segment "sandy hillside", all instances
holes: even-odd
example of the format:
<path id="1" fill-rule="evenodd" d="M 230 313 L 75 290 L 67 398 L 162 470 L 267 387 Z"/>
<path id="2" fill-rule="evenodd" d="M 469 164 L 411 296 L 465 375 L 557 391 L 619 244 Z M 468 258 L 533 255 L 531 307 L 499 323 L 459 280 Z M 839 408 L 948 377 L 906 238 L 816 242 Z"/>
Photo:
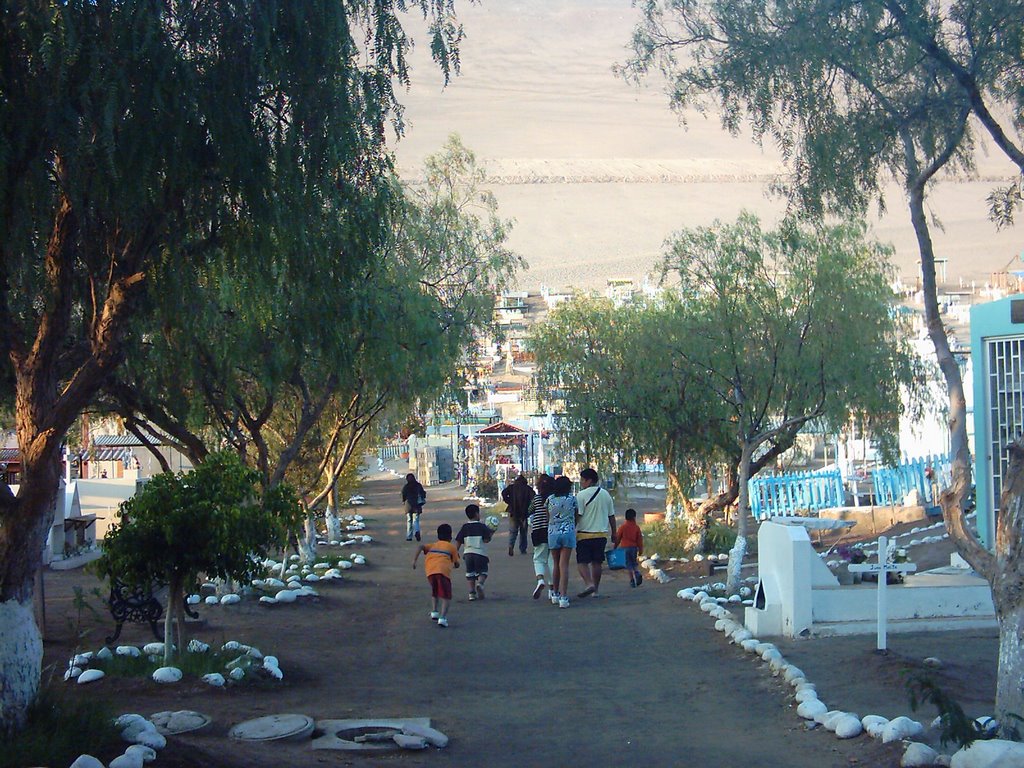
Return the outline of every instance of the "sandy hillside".
<path id="1" fill-rule="evenodd" d="M 467 35 L 462 51 L 462 74 L 445 90 L 422 41 L 414 53 L 413 89 L 405 95 L 407 132 L 396 149 L 404 175 L 412 176 L 424 156 L 440 148 L 448 134 L 456 131 L 486 164 L 503 215 L 516 220 L 510 243 L 531 265 L 519 282 L 532 289 L 540 285 L 600 287 L 612 276 L 642 278 L 657 261 L 664 240 L 673 230 L 734 218 L 743 209 L 774 221 L 782 214 L 782 202 L 766 198 L 767 183 L 782 167 L 775 152 L 757 147 L 748 136 L 735 138 L 721 130 L 716 119 L 689 114 L 684 128 L 654 81 L 640 90 L 615 77 L 611 66 L 622 61 L 637 13 L 627 0 L 485 0 L 477 6 L 461 5 L 459 13 Z M 1013 171 L 998 155 L 979 154 L 979 181 L 943 181 L 932 190 L 931 205 L 946 230 L 933 232 L 939 257 L 949 258 L 949 279 L 984 282 L 990 273 L 1015 262 L 1024 244 L 1019 230 L 996 232 L 986 219 L 985 197 L 993 184 Z M 895 245 L 897 271 L 908 278 L 917 274 L 916 246 L 902 195 L 896 186 L 887 193 L 888 215 L 872 221 L 877 238 Z"/>

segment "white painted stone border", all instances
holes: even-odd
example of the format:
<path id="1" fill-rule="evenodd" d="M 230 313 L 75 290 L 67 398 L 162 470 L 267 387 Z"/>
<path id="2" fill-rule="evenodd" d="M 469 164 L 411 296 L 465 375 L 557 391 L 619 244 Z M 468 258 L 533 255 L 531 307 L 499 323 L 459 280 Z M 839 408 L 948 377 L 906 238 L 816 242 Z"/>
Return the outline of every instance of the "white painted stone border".
<path id="1" fill-rule="evenodd" d="M 950 765 L 951 757 L 935 753 L 929 746 L 907 740 L 925 731 L 923 724 L 908 717 L 897 717 L 890 720 L 878 715 L 858 716 L 842 710 L 830 710 L 818 697 L 815 684 L 807 680 L 803 671 L 786 661 L 774 644 L 760 641 L 727 609 L 721 606 L 722 601 L 728 602 L 729 598 L 714 598 L 695 587 L 680 589 L 676 597 L 696 603 L 702 611 L 715 620 L 714 628 L 728 637 L 730 642 L 739 646 L 745 651 L 758 656 L 769 665 L 773 676 L 780 677 L 792 687 L 797 705 L 797 713 L 801 718 L 818 723 L 841 739 L 853 738 L 865 732 L 884 743 L 903 741 L 908 744 L 902 763 L 917 765 Z M 907 763 L 908 754 L 929 756 L 922 747 L 934 754 L 933 762 Z"/>

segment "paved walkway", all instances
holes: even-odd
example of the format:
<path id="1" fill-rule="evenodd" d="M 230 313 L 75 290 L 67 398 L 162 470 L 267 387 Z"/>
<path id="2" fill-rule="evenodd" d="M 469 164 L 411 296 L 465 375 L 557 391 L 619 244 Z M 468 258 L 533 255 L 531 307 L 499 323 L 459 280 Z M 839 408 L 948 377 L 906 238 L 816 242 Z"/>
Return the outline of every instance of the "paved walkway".
<path id="1" fill-rule="evenodd" d="M 676 585 L 645 584 L 632 590 L 624 573 L 605 573 L 600 599 L 575 600 L 567 611 L 529 596 L 534 582 L 530 555 L 507 557 L 507 532 L 503 527 L 490 546 L 491 565 L 485 601 L 467 602 L 462 570 L 454 572 L 455 597 L 447 630 L 429 621 L 429 591 L 421 567 L 412 571 L 413 544 L 405 543 L 398 480 L 375 480 L 364 488 L 372 533 L 382 541 L 370 551 L 379 593 L 372 598 L 382 609 L 375 641 L 365 645 L 367 669 L 387 669 L 395 674 L 369 674 L 346 682 L 346 690 L 381 714 L 428 715 L 454 740 L 446 755 L 423 756 L 422 765 L 553 766 L 557 765 L 644 766 L 714 765 L 725 766 L 848 766 L 854 756 L 865 766 L 865 744 L 840 743 L 830 734 L 807 732 L 784 695 L 784 688 L 714 631 L 706 617 L 675 599 Z M 442 521 L 457 529 L 464 519 L 460 488 L 432 488 L 422 521 L 426 539 Z M 579 591 L 581 582 L 575 571 L 570 581 L 570 592 Z"/>
<path id="2" fill-rule="evenodd" d="M 493 542 L 486 600 L 469 603 L 462 570 L 455 571 L 455 598 L 447 630 L 429 620 L 429 589 L 421 567 L 412 571 L 414 545 L 405 541 L 399 478 L 377 476 L 364 485 L 370 544 L 354 548 L 366 554 L 369 564 L 346 572 L 344 584 L 322 585 L 320 601 L 267 608 L 252 602 L 204 611 L 203 637 L 212 643 L 237 638 L 280 657 L 284 684 L 216 691 L 200 683 L 184 684 L 172 694 L 160 687 L 115 680 L 97 691 L 114 697 L 116 710 L 144 712 L 188 708 L 213 714 L 213 727 L 177 738 L 159 757 L 165 768 L 201 765 L 222 768 L 325 765 L 479 766 L 501 768 L 529 766 L 733 766 L 830 768 L 898 765 L 898 752 L 868 739 L 840 742 L 830 734 L 807 731 L 795 714 L 785 688 L 747 655 L 727 644 L 703 614 L 674 597 L 679 583 L 630 588 L 624 572 L 606 574 L 601 599 L 575 600 L 567 611 L 530 597 L 534 581 L 531 557 L 507 556 L 507 534 L 503 529 Z M 453 740 L 447 749 L 382 757 L 311 751 L 307 742 L 241 745 L 226 738 L 228 726 L 256 716 L 296 711 L 318 719 L 427 716 Z M 465 520 L 461 489 L 430 488 L 423 524 L 428 537 L 441 521 L 457 527 Z M 146 628 L 131 626 L 124 642 L 146 642 Z M 61 665 L 71 648 L 50 645 L 51 660 Z M 582 583 L 574 571 L 569 586 L 576 593 Z"/>

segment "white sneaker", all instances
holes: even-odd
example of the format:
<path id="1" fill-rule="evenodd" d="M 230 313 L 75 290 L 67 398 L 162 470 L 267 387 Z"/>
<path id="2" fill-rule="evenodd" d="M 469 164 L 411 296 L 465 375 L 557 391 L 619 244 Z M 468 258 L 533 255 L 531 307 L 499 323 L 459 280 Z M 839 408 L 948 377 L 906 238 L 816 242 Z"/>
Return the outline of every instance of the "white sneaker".
<path id="1" fill-rule="evenodd" d="M 532 599 L 538 599 L 545 587 L 544 581 L 538 581 L 532 594 Z"/>
<path id="2" fill-rule="evenodd" d="M 559 608 L 568 608 L 570 604 L 568 597 L 560 597 L 558 603 Z"/>
<path id="3" fill-rule="evenodd" d="M 553 605 L 558 605 L 560 595 L 556 592 L 550 592 L 550 600 Z"/>
<path id="4" fill-rule="evenodd" d="M 437 621 L 438 626 L 443 627 L 448 627 L 448 621 L 446 617 L 439 617 Z"/>
<path id="5" fill-rule="evenodd" d="M 438 620 L 440 616 L 439 612 L 435 611 L 431 611 L 430 616 L 431 620 L 436 621 Z"/>

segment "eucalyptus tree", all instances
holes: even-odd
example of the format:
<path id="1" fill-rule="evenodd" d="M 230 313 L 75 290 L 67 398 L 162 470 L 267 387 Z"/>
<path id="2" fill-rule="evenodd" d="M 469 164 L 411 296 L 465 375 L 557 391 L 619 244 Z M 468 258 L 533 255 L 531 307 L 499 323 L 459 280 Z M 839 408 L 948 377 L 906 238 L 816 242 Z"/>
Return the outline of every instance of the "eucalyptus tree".
<path id="1" fill-rule="evenodd" d="M 666 75 L 673 107 L 718 105 L 726 128 L 735 131 L 748 119 L 757 140 L 771 138 L 782 150 L 791 176 L 781 184 L 801 211 L 817 215 L 834 210 L 857 215 L 874 202 L 884 205 L 882 183 L 892 176 L 903 186 L 921 260 L 926 324 L 948 392 L 953 484 L 941 496 L 944 519 L 959 552 L 990 582 L 1000 623 L 1001 645 L 996 707 L 1002 721 L 1024 708 L 1024 693 L 1018 683 L 1024 671 L 1024 653 L 1017 639 L 1024 628 L 1024 574 L 1020 554 L 1024 537 L 1024 506 L 1014 492 L 1021 484 L 1008 475 L 993 551 L 989 552 L 966 526 L 963 509 L 972 471 L 966 424 L 966 401 L 960 371 L 951 351 L 938 306 L 934 251 L 926 208 L 927 186 L 942 172 L 971 171 L 978 125 L 1019 168 L 1023 168 L 1020 137 L 1021 9 L 1018 2 L 921 3 L 916 0 L 801 0 L 789 3 L 712 0 L 683 3 L 649 0 L 633 38 L 634 57 L 622 71 L 640 78 L 654 68 Z M 1020 183 L 992 194 L 993 216 L 1007 224 L 1020 200 Z M 1012 118 L 1001 125 L 996 116 L 1008 113 Z"/>
<path id="2" fill-rule="evenodd" d="M 337 215 L 365 190 L 372 200 L 387 162 L 382 146 L 388 123 L 402 126 L 392 82 L 408 83 L 406 54 L 410 43 L 401 26 L 400 11 L 414 7 L 430 18 L 430 50 L 446 74 L 456 69 L 461 31 L 453 17 L 453 0 L 360 0 L 283 3 L 168 0 L 152 3 L 75 0 L 60 3 L 6 4 L 0 10 L 0 338 L 6 370 L 2 378 L 14 382 L 15 418 L 24 476 L 17 495 L 0 486 L 0 715 L 0 729 L 19 728 L 38 686 L 42 647 L 31 609 L 33 586 L 60 476 L 60 447 L 67 429 L 125 357 L 124 334 L 169 286 L 195 280 L 201 272 L 227 274 L 271 267 L 282 243 L 292 250 L 312 230 L 318 240 L 337 240 L 359 220 Z"/>
<path id="3" fill-rule="evenodd" d="M 728 461 L 724 448 L 732 443 L 720 427 L 728 421 L 728 412 L 705 384 L 704 371 L 695 369 L 679 351 L 702 343 L 702 338 L 689 335 L 688 311 L 677 294 L 666 292 L 654 299 L 617 307 L 608 299 L 583 297 L 562 305 L 535 330 L 530 342 L 538 361 L 538 384 L 547 399 L 560 409 L 559 427 L 564 445 L 581 446 L 581 458 L 606 466 L 656 457 L 664 466 L 667 479 L 666 519 L 671 523 L 684 513 L 692 549 L 703 551 L 709 516 L 732 501 L 729 489 L 698 504 L 690 499 L 691 486 L 717 463 Z"/>
<path id="4" fill-rule="evenodd" d="M 701 338 L 701 344 L 671 350 L 705 373 L 704 383 L 713 398 L 725 406 L 728 417 L 722 428 L 729 433 L 737 468 L 738 492 L 737 539 L 730 554 L 729 587 L 738 588 L 740 568 L 747 547 L 750 479 L 762 467 L 793 446 L 798 433 L 812 423 L 829 431 L 838 431 L 854 415 L 868 417 L 882 452 L 891 457 L 897 453 L 898 418 L 903 409 L 901 387 L 913 391 L 915 382 L 913 359 L 896 317 L 887 248 L 865 239 L 864 227 L 851 224 L 810 228 L 787 220 L 775 231 L 764 231 L 755 217 L 744 215 L 735 223 L 681 231 L 669 239 L 664 269 L 678 280 L 691 319 L 686 336 Z"/>
<path id="5" fill-rule="evenodd" d="M 816 230 L 788 223 L 777 231 L 764 232 L 755 218 L 743 215 L 735 224 L 680 231 L 669 239 L 662 269 L 671 289 L 652 302 L 617 308 L 604 299 L 567 303 L 539 328 L 534 339 L 543 387 L 563 402 L 565 431 L 569 443 L 584 445 L 592 458 L 659 456 L 669 478 L 668 511 L 683 500 L 693 547 L 701 548 L 711 512 L 739 500 L 738 533 L 729 578 L 736 581 L 746 546 L 749 479 L 792 447 L 799 432 L 810 423 L 838 428 L 854 413 L 870 415 L 885 448 L 892 448 L 901 406 L 900 384 L 913 384 L 911 357 L 899 339 L 883 247 L 865 240 L 863 230 L 851 225 Z M 695 506 L 684 492 L 714 463 L 726 464 L 730 481 L 724 491 Z"/>
<path id="6" fill-rule="evenodd" d="M 315 241 L 308 233 L 297 253 L 280 255 L 270 271 L 242 275 L 218 274 L 179 298 L 190 310 L 190 322 L 171 324 L 162 313 L 153 315 L 153 325 L 137 328 L 133 338 L 141 350 L 106 387 L 107 405 L 141 433 L 161 434 L 186 448 L 195 463 L 202 461 L 211 444 L 229 444 L 258 471 L 267 489 L 289 479 L 308 506 L 304 554 L 313 558 L 315 536 L 312 509 L 324 500 L 350 462 L 363 457 L 355 450 L 385 407 L 411 407 L 419 400 L 430 401 L 454 373 L 464 348 L 491 314 L 494 294 L 512 275 L 519 262 L 504 245 L 508 225 L 497 216 L 495 199 L 481 191 L 482 176 L 471 153 L 454 137 L 441 152 L 428 158 L 424 184 L 410 189 L 392 181 L 375 200 L 363 192 L 364 213 L 359 222 L 351 205 L 341 252 L 358 255 L 342 262 L 333 243 Z M 325 516 L 333 538 L 338 536 L 335 505 L 329 504 Z"/>

